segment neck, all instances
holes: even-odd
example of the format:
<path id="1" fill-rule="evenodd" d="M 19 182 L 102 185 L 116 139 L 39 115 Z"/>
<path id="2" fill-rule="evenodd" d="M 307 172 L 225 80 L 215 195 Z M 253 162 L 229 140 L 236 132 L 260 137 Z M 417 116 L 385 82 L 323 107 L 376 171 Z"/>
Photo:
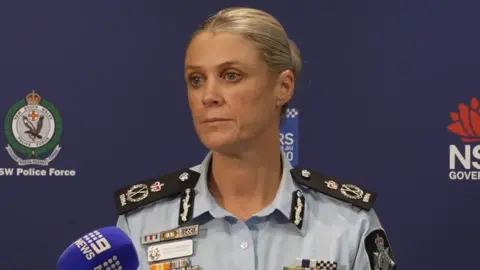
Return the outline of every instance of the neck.
<path id="1" fill-rule="evenodd" d="M 277 134 L 274 141 L 271 137 L 267 140 L 260 140 L 253 146 L 249 147 L 240 154 L 234 156 L 221 154 L 217 152 L 213 152 L 209 183 L 211 192 L 213 196 L 222 207 L 239 218 L 245 220 L 262 210 L 271 203 L 274 199 L 278 189 L 282 175 L 281 153 Z"/>

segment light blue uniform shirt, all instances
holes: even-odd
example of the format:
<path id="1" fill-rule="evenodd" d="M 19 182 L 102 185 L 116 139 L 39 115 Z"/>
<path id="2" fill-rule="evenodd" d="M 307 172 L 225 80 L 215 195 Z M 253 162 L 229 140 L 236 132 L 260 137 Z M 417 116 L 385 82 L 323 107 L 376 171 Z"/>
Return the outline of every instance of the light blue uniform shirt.
<path id="1" fill-rule="evenodd" d="M 193 224 L 200 224 L 200 233 L 194 239 L 194 254 L 191 258 L 191 265 L 199 265 L 202 270 L 278 270 L 295 264 L 295 259 L 299 258 L 337 263 L 337 269 L 360 270 L 378 269 L 383 270 L 394 269 L 392 260 L 383 260 L 384 268 L 381 268 L 382 261 L 379 255 L 381 250 L 372 250 L 378 252 L 370 255 L 378 259 L 371 262 L 366 250 L 365 239 L 372 232 L 383 231 L 382 225 L 373 209 L 369 211 L 361 210 L 351 205 L 313 190 L 308 190 L 295 182 L 290 173 L 291 165 L 282 152 L 283 173 L 280 185 L 274 201 L 267 207 L 245 222 L 241 221 L 218 205 L 207 188 L 207 177 L 211 154 L 210 152 L 202 163 L 190 169 L 201 174 L 195 187 L 196 193 L 193 210 Z M 180 197 L 159 201 L 143 207 L 139 210 L 120 216 L 117 223 L 131 238 L 138 252 L 140 263 L 140 270 L 150 270 L 147 260 L 146 246 L 141 245 L 141 237 L 148 234 L 174 229 L 178 226 L 178 217 L 180 202 Z M 298 228 L 290 219 L 292 204 L 292 193 L 300 189 L 305 199 L 305 209 L 302 228 Z"/>

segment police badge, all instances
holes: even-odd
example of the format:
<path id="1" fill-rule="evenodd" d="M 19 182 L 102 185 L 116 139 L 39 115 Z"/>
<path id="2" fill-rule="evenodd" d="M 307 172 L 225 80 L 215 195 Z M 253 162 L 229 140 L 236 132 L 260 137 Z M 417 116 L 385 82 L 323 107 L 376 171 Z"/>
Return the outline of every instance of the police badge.
<path id="1" fill-rule="evenodd" d="M 41 97 L 38 93 L 34 90 L 23 99 L 17 102 L 8 112 L 5 118 L 5 133 L 9 144 L 6 148 L 11 158 L 20 166 L 33 165 L 48 166 L 51 161 L 56 157 L 61 149 L 59 143 L 62 133 L 62 120 L 59 112 L 54 105 Z M 28 158 L 24 160 L 21 156 Z M 45 156 L 43 159 L 39 156 Z"/>
<path id="2" fill-rule="evenodd" d="M 379 229 L 371 232 L 365 239 L 365 246 L 369 259 L 372 270 L 395 270 L 396 266 L 390 245 L 389 244 L 387 236 L 383 230 Z"/>

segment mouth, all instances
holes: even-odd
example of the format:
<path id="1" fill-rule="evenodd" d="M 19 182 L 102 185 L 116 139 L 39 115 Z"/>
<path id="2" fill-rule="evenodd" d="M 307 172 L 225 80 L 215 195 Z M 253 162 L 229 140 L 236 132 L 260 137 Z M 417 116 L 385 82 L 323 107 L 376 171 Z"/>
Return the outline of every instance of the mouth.
<path id="1" fill-rule="evenodd" d="M 215 117 L 213 118 L 209 118 L 205 119 L 200 123 L 205 124 L 217 123 L 231 121 L 231 119 L 223 118 L 219 118 Z"/>

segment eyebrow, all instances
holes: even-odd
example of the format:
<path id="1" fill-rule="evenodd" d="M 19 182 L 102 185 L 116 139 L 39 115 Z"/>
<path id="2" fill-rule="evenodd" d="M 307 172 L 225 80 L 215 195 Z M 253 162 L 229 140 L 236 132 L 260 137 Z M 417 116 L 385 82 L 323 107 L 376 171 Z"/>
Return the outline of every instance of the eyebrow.
<path id="1" fill-rule="evenodd" d="M 231 61 L 227 61 L 222 63 L 216 66 L 221 68 L 224 67 L 236 65 L 244 66 L 244 63 L 241 62 L 237 60 L 233 60 Z M 185 68 L 185 70 L 192 69 L 202 69 L 202 67 L 197 65 L 187 65 Z"/>

